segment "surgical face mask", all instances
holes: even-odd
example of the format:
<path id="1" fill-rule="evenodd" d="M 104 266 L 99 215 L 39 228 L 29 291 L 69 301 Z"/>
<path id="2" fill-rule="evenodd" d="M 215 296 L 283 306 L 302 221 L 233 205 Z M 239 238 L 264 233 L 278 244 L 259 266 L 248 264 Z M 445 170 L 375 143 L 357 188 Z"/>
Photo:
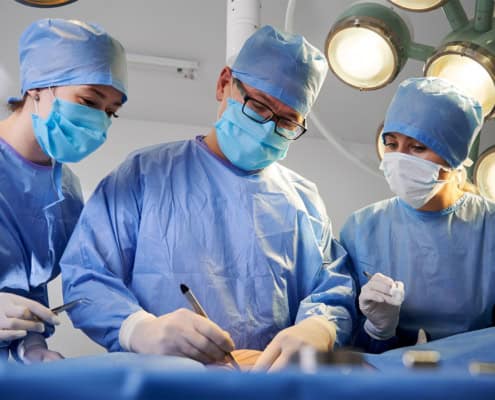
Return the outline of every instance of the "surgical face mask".
<path id="1" fill-rule="evenodd" d="M 242 113 L 242 104 L 230 98 L 229 97 L 227 107 L 220 118 L 215 125 L 217 138 L 221 151 L 234 166 L 246 171 L 253 171 L 265 168 L 274 162 L 285 158 L 289 147 L 290 141 L 282 137 L 275 133 L 275 121 L 270 121 L 263 124 L 257 123 Z"/>
<path id="2" fill-rule="evenodd" d="M 419 209 L 435 196 L 449 180 L 438 180 L 440 170 L 450 171 L 450 170 L 436 163 L 413 156 L 399 152 L 385 153 L 379 168 L 382 170 L 391 190 L 400 198 L 415 209 Z"/>
<path id="3" fill-rule="evenodd" d="M 52 158 L 60 162 L 77 162 L 84 158 L 93 152 L 105 142 L 107 136 L 106 131 L 111 124 L 111 120 L 105 112 L 86 106 L 66 101 L 59 98 L 54 98 L 51 111 L 47 118 L 43 119 L 38 115 L 37 102 L 35 102 L 35 108 L 36 114 L 32 114 L 32 121 L 34 133 L 37 140 L 43 151 Z"/>

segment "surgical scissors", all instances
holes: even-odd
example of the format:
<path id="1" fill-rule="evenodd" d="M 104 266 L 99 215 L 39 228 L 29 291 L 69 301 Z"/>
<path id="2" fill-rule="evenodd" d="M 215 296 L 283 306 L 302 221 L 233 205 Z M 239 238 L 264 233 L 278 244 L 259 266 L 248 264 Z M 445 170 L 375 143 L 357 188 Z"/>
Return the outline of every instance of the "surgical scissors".
<path id="1" fill-rule="evenodd" d="M 57 315 L 62 312 L 65 311 L 69 310 L 75 306 L 79 304 L 86 304 L 91 302 L 92 301 L 87 298 L 80 298 L 75 300 L 56 307 L 51 309 L 50 311 Z M 34 315 L 33 320 L 37 322 L 44 322 L 38 316 Z"/>

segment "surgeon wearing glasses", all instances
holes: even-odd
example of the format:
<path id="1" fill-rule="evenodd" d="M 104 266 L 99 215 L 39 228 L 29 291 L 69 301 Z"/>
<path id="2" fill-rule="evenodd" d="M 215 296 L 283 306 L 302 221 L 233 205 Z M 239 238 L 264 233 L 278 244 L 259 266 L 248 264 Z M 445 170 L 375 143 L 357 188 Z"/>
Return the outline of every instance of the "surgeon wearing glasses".
<path id="1" fill-rule="evenodd" d="M 225 361 L 225 354 L 236 348 L 263 351 L 255 365 L 256 370 L 276 369 L 285 365 L 292 354 L 306 344 L 324 352 L 347 343 L 350 337 L 354 312 L 353 282 L 347 271 L 347 254 L 333 238 L 330 221 L 315 185 L 279 163 L 286 155 L 290 146 L 306 132 L 305 119 L 315 101 L 328 70 L 324 55 L 301 36 L 283 33 L 268 25 L 257 31 L 246 41 L 232 68 L 223 67 L 216 85 L 216 98 L 219 103 L 216 125 L 207 135 L 184 141 L 156 146 L 135 153 L 100 184 L 84 211 L 62 261 L 65 301 L 87 296 L 93 302 L 75 308 L 70 314 L 74 324 L 109 350 L 185 356 L 207 364 Z M 196 295 L 210 319 L 205 319 L 190 310 L 179 288 L 185 283 Z"/>
<path id="2" fill-rule="evenodd" d="M 355 212 L 348 220 L 342 230 L 340 238 L 352 261 L 352 267 L 359 292 L 360 323 L 356 335 L 356 344 L 367 351 L 379 353 L 390 348 L 415 344 L 420 329 L 424 330 L 430 339 L 437 339 L 460 333 L 489 327 L 493 324 L 495 269 L 495 203 L 466 190 L 464 166 L 470 146 L 482 127 L 483 117 L 481 106 L 477 101 L 467 96 L 449 82 L 438 78 L 410 78 L 400 85 L 387 111 L 382 136 L 385 152 L 381 165 L 384 175 L 395 197 L 373 204 Z"/>

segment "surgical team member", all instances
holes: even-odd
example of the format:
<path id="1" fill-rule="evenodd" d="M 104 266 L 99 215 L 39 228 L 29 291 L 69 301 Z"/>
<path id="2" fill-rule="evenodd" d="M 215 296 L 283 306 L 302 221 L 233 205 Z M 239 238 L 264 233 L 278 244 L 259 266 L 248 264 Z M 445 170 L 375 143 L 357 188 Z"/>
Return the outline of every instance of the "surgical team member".
<path id="1" fill-rule="evenodd" d="M 419 328 L 423 328 L 432 340 L 464 332 L 492 326 L 495 301 L 495 240 L 495 204 L 480 196 L 464 191 L 462 187 L 462 165 L 467 158 L 470 145 L 481 129 L 483 118 L 480 104 L 465 95 L 447 81 L 436 78 L 411 78 L 401 84 L 387 111 L 382 135 L 385 151 L 381 166 L 390 188 L 398 196 L 371 205 L 354 213 L 347 221 L 341 232 L 341 241 L 351 258 L 359 292 L 359 306 L 362 313 L 361 329 L 357 335 L 357 344 L 371 352 L 380 352 L 393 347 L 415 344 Z M 368 281 L 364 271 L 374 276 Z M 403 285 L 405 298 L 399 296 Z"/>
<path id="2" fill-rule="evenodd" d="M 14 354 L 15 347 L 20 358 L 27 363 L 59 359 L 62 355 L 48 349 L 44 338 L 53 332 L 53 325 L 58 323 L 56 316 L 48 309 L 47 284 L 60 273 L 59 260 L 81 211 L 83 203 L 79 181 L 64 163 L 79 161 L 99 147 L 105 140 L 111 116 L 126 99 L 126 68 L 124 50 L 121 45 L 98 26 L 76 21 L 57 19 L 43 19 L 33 23 L 23 32 L 19 43 L 21 87 L 22 99 L 9 99 L 12 114 L 0 123 L 0 358 L 7 358 L 10 348 Z"/>
<path id="3" fill-rule="evenodd" d="M 315 185 L 277 162 L 285 157 L 290 144 L 307 130 L 305 120 L 328 72 L 324 55 L 301 36 L 282 33 L 269 25 L 257 30 L 246 42 L 232 67 L 223 67 L 217 82 L 216 99 L 220 102 L 216 125 L 207 135 L 184 141 L 160 145 L 136 152 L 115 171 L 102 181 L 85 208 L 62 260 L 62 271 L 65 301 L 83 296 L 93 298 L 93 303 L 75 308 L 70 314 L 74 324 L 110 351 L 128 351 L 186 356 L 208 364 L 223 360 L 226 353 L 236 348 L 265 350 L 258 360 L 255 369 L 279 368 L 287 363 L 289 356 L 306 343 L 323 352 L 346 343 L 350 337 L 354 306 L 352 279 L 347 273 L 347 254 L 333 238 L 329 218 Z M 196 294 L 211 320 L 207 320 L 191 311 L 179 288 L 183 282 Z"/>

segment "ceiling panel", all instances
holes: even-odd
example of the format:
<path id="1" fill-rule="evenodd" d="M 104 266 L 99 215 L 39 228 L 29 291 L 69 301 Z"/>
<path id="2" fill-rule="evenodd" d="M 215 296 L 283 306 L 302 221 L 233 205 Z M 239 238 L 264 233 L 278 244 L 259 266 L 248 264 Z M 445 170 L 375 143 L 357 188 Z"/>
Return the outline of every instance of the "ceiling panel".
<path id="1" fill-rule="evenodd" d="M 9 95 L 17 95 L 18 87 L 17 41 L 23 29 L 31 22 L 39 18 L 50 17 L 75 18 L 99 23 L 121 41 L 129 52 L 157 56 L 180 58 L 198 61 L 200 65 L 195 80 L 185 79 L 173 69 L 160 69 L 155 67 L 130 65 L 129 70 L 129 101 L 120 114 L 127 118 L 205 126 L 212 124 L 216 118 L 215 83 L 225 59 L 226 9 L 227 0 L 80 0 L 68 6 L 54 9 L 27 8 L 11 0 L 1 0 L 0 5 L 0 24 L 3 33 L 0 37 L 2 56 L 0 60 L 0 96 L 4 99 Z M 326 128 L 340 139 L 361 144 L 373 144 L 376 130 L 397 85 L 402 80 L 413 75 L 421 75 L 422 64 L 410 59 L 397 80 L 384 89 L 364 93 L 347 87 L 330 74 L 325 83 L 315 109 Z M 295 10 L 294 30 L 303 34 L 315 45 L 322 49 L 330 26 L 335 19 L 352 1 L 342 0 L 299 0 Z M 442 10 L 425 13 L 400 12 L 409 18 L 414 29 L 416 41 L 432 45 L 438 45 L 440 40 L 450 29 Z M 263 0 L 262 5 L 262 24 L 269 23 L 283 29 L 287 0 Z M 463 0 L 466 9 L 471 16 L 475 0 Z M 318 136 L 316 129 L 312 129 L 310 135 Z M 485 130 L 492 129 L 491 123 Z M 8 80 L 2 70 L 7 72 Z"/>

